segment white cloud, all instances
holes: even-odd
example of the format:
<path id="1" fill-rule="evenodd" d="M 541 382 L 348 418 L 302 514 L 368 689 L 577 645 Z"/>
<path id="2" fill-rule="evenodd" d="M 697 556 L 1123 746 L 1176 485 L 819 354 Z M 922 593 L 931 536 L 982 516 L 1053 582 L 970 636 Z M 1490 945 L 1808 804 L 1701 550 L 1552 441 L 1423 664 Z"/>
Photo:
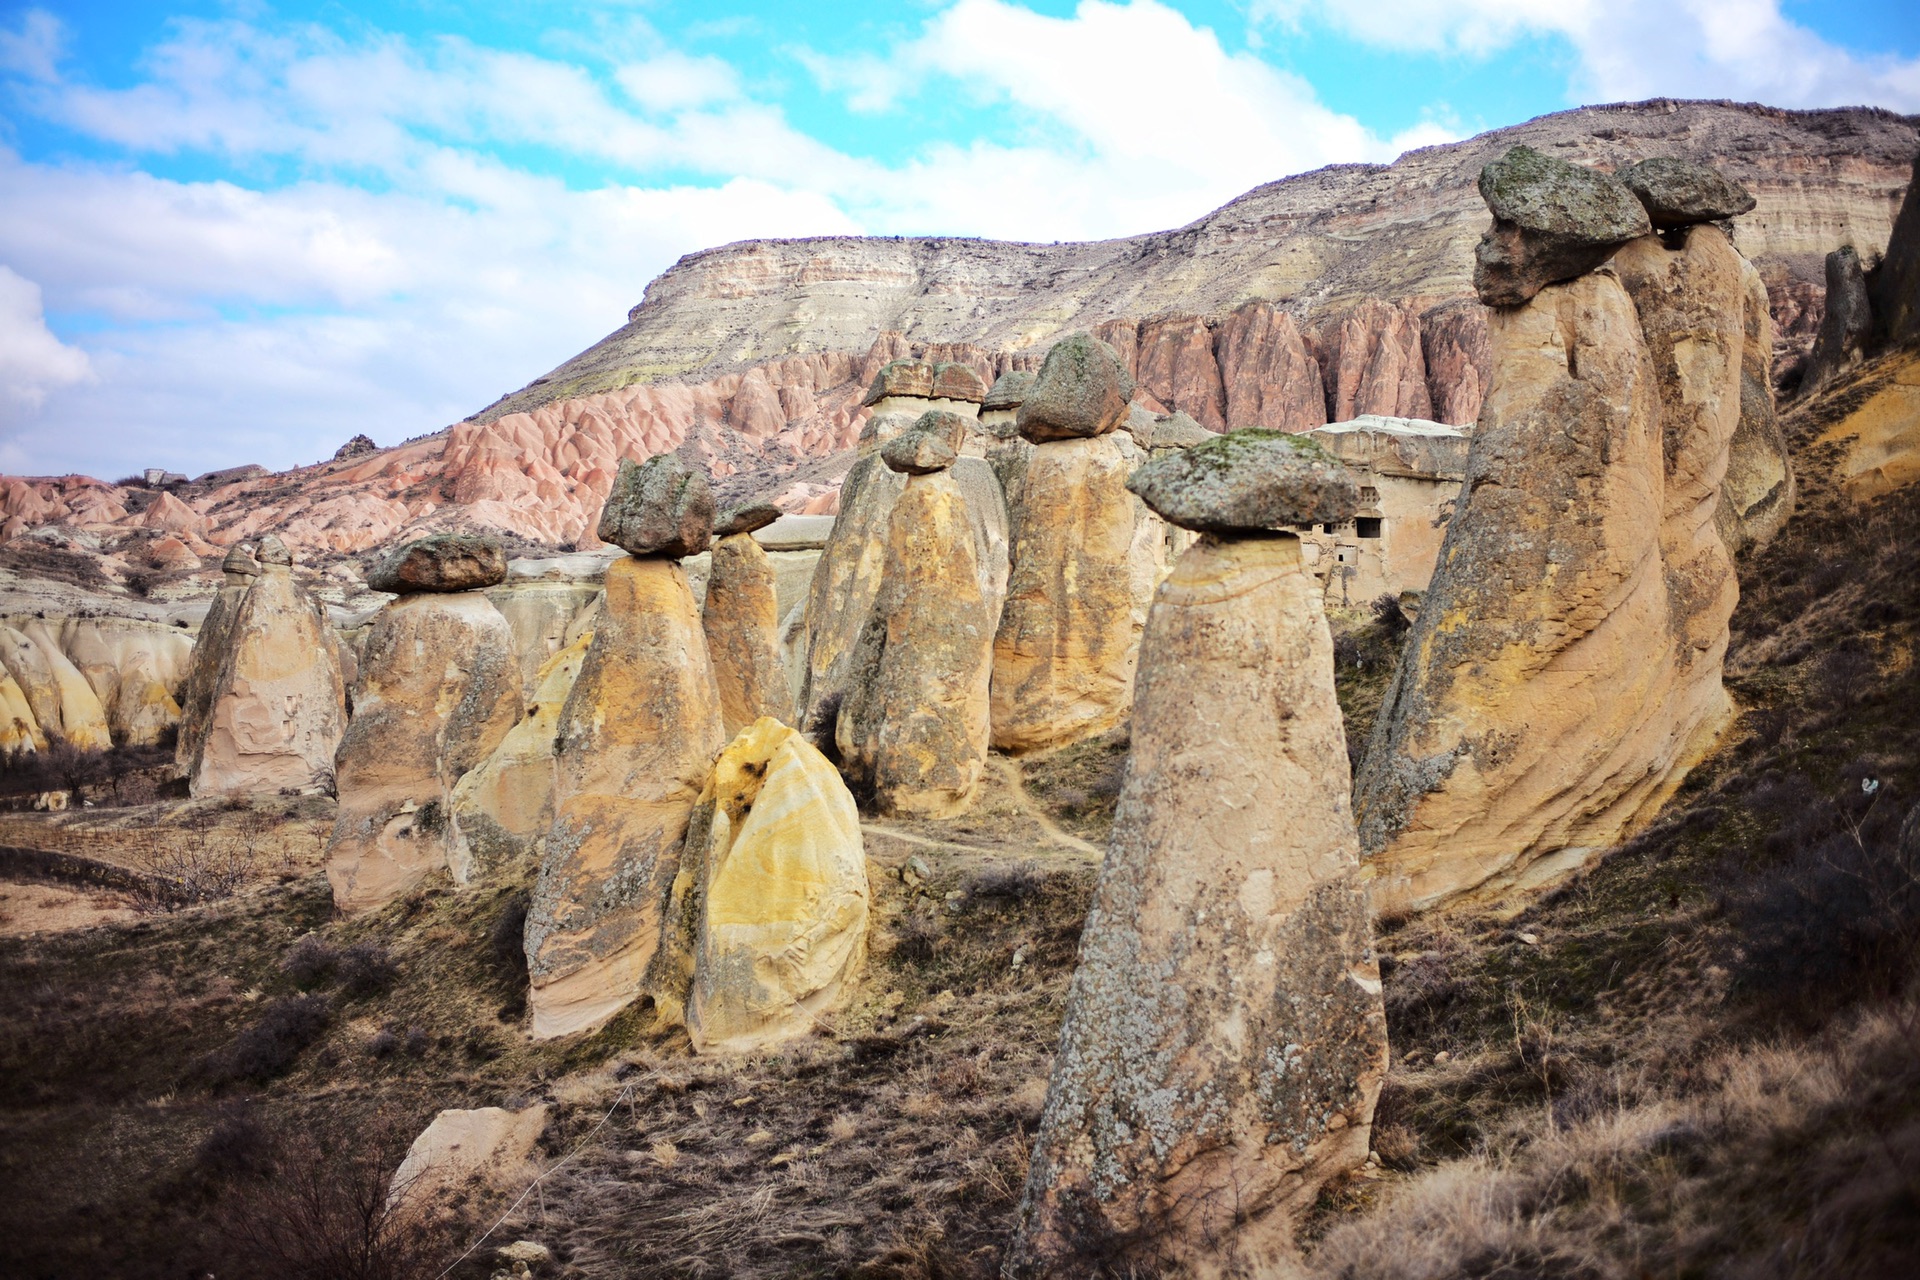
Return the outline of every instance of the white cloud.
<path id="1" fill-rule="evenodd" d="M 0 426 L 12 426 L 31 417 L 43 406 L 50 391 L 80 383 L 90 377 L 90 365 L 86 353 L 62 343 L 46 326 L 40 286 L 0 264 Z"/>
<path id="2" fill-rule="evenodd" d="M 47 81 L 56 79 L 64 42 L 64 30 L 57 17 L 43 10 L 27 10 L 22 16 L 20 29 L 16 31 L 0 28 L 0 69 L 22 75 L 34 80 Z"/>
<path id="3" fill-rule="evenodd" d="M 1570 44 L 1578 59 L 1569 97 L 1585 102 L 1660 96 L 1757 100 L 1784 107 L 1876 105 L 1904 111 L 1920 110 L 1920 60 L 1840 48 L 1784 16 L 1778 0 L 1559 0 L 1373 0 L 1363 5 L 1334 0 L 1254 0 L 1254 17 L 1294 27 L 1315 19 L 1377 46 L 1394 49 L 1487 55 L 1525 37 L 1558 37 Z"/>

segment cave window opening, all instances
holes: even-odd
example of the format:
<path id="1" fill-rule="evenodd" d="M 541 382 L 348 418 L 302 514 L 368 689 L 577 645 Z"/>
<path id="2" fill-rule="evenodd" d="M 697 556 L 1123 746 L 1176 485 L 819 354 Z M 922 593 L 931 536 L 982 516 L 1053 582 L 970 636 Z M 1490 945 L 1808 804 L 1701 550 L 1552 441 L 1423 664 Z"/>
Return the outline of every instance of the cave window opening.
<path id="1" fill-rule="evenodd" d="M 1355 523 L 1357 537 L 1364 539 L 1377 539 L 1382 537 L 1383 521 L 1381 517 L 1364 517 L 1357 517 Z"/>

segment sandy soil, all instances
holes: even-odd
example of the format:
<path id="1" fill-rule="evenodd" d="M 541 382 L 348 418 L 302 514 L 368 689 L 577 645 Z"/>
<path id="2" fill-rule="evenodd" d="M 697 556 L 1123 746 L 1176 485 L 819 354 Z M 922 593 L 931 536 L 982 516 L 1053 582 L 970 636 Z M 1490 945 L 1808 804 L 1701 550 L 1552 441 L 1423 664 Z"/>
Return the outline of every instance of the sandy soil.
<path id="1" fill-rule="evenodd" d="M 81 929 L 132 920 L 137 914 L 122 895 L 107 891 L 91 891 L 75 887 L 43 883 L 0 881 L 0 936 L 16 936 Z"/>

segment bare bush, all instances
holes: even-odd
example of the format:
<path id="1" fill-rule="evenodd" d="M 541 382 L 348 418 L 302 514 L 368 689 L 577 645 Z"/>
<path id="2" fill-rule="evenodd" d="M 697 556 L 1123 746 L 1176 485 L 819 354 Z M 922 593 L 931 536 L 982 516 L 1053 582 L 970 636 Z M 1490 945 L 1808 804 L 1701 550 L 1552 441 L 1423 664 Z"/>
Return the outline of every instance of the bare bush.
<path id="1" fill-rule="evenodd" d="M 205 831 L 189 832 L 183 840 L 152 832 L 139 841 L 132 858 L 134 868 L 143 874 L 143 885 L 133 894 L 135 909 L 147 913 L 170 912 L 232 897 L 254 879 L 258 868 L 257 848 L 250 842 L 213 839 Z"/>
<path id="2" fill-rule="evenodd" d="M 268 1004 L 255 1022 L 242 1030 L 231 1045 L 203 1059 L 203 1071 L 215 1085 L 247 1080 L 262 1082 L 285 1073 L 307 1047 L 319 1039 L 330 1021 L 331 1011 L 327 999 L 316 994 L 281 998 Z"/>

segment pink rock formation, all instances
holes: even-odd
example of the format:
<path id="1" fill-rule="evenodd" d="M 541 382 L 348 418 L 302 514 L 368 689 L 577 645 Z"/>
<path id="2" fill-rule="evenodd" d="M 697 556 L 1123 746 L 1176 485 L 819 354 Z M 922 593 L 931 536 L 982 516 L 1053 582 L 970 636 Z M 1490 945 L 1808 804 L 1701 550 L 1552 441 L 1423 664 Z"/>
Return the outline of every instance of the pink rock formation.
<path id="1" fill-rule="evenodd" d="M 1369 298 L 1322 334 L 1324 376 L 1329 421 L 1347 421 L 1364 414 L 1429 419 L 1433 416 L 1432 398 L 1427 383 L 1419 317 L 1409 307 Z"/>
<path id="2" fill-rule="evenodd" d="M 1188 313 L 1172 313 L 1143 320 L 1138 331 L 1139 350 L 1135 370 L 1136 384 L 1159 404 L 1161 412 L 1184 411 L 1211 430 L 1225 430 L 1227 416 L 1221 373 L 1214 356 L 1212 331 L 1204 317 Z"/>
<path id="3" fill-rule="evenodd" d="M 1327 422 L 1320 367 L 1306 347 L 1293 317 L 1266 301 L 1258 300 L 1243 305 L 1222 320 L 1216 333 L 1216 349 L 1224 396 L 1227 428 L 1260 427 L 1295 432 L 1308 431 Z"/>

